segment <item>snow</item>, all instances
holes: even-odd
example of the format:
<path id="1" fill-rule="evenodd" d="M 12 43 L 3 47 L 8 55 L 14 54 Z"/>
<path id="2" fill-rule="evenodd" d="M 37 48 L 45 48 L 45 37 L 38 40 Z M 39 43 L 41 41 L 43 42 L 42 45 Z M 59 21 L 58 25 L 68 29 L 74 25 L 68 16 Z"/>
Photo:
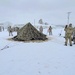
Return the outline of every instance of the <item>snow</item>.
<path id="1" fill-rule="evenodd" d="M 64 41 L 66 40 L 62 37 L 64 37 L 64 32 L 63 28 L 54 28 L 53 31 L 53 35 L 51 35 L 49 36 L 47 32 L 47 28 L 46 30 L 45 28 L 43 33 L 47 35 L 49 39 L 48 41 L 42 42 L 25 42 L 11 41 L 6 39 L 13 37 L 13 36 L 9 36 L 7 31 L 6 30 L 2 32 L 0 32 L 0 49 L 1 49 L 8 44 L 9 48 L 3 50 L 0 50 L 0 75 L 75 75 L 75 45 L 71 46 L 70 47 L 68 43 L 68 46 L 64 46 Z M 59 36 L 60 32 L 63 35 Z M 15 35 L 16 35 L 16 32 L 12 33 Z"/>

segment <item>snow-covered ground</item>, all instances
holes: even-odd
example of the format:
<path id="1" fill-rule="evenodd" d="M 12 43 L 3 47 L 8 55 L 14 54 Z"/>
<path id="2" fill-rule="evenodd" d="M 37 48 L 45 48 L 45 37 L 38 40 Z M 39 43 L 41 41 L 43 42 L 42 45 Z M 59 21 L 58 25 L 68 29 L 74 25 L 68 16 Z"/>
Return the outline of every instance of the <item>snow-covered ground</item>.
<path id="1" fill-rule="evenodd" d="M 44 34 L 48 35 L 49 40 L 44 42 L 26 42 L 26 43 L 24 42 L 10 41 L 6 39 L 13 37 L 11 35 L 9 38 L 8 33 L 6 30 L 2 32 L 0 32 L 0 75 L 75 75 L 75 45 L 71 46 L 70 47 L 68 43 L 68 46 L 64 46 L 64 43 L 65 39 L 63 38 L 64 34 L 63 28 L 57 28 L 55 29 L 54 27 L 53 31 L 53 35 L 49 36 L 47 32 L 47 29 L 44 29 Z M 7 44 L 9 47 L 9 48 L 2 50 L 1 49 L 6 46 Z M 14 33 L 13 32 L 14 36 L 16 35 L 15 31 Z M 60 32 L 63 35 L 59 36 Z"/>

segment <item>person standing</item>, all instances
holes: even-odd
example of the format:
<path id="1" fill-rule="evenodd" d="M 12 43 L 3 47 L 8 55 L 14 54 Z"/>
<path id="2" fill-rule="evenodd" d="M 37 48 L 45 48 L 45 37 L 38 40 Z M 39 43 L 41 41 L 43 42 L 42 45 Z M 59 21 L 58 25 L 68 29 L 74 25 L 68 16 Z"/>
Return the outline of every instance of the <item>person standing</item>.
<path id="1" fill-rule="evenodd" d="M 43 32 L 43 28 L 44 27 L 40 26 L 39 30 L 42 34 Z"/>
<path id="2" fill-rule="evenodd" d="M 0 27 L 0 33 L 2 30 L 1 25 Z"/>
<path id="3" fill-rule="evenodd" d="M 66 32 L 65 37 L 65 45 L 66 47 L 68 43 L 68 39 L 69 41 L 70 46 L 72 46 L 72 39 L 73 29 L 72 24 L 68 24 L 70 25 L 65 29 L 65 34 Z"/>
<path id="4" fill-rule="evenodd" d="M 2 27 L 2 28 L 4 32 L 4 27 Z"/>
<path id="5" fill-rule="evenodd" d="M 75 28 L 74 26 L 73 35 L 73 41 L 75 45 Z"/>
<path id="6" fill-rule="evenodd" d="M 65 36 L 64 39 L 66 36 L 68 25 L 66 25 L 64 29 L 65 33 Z"/>
<path id="7" fill-rule="evenodd" d="M 48 29 L 49 35 L 52 35 L 52 28 L 51 25 Z"/>
<path id="8" fill-rule="evenodd" d="M 9 36 L 13 36 L 12 31 L 13 33 L 11 26 L 8 27 Z"/>

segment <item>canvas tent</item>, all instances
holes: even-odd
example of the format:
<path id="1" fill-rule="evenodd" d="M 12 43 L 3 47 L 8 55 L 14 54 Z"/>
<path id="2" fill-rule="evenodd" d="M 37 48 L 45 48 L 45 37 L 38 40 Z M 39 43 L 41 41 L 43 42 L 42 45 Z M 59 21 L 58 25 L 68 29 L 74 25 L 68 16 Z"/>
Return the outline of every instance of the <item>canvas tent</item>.
<path id="1" fill-rule="evenodd" d="M 20 29 L 17 34 L 18 35 L 13 38 L 15 40 L 21 41 L 25 41 L 38 40 L 46 40 L 47 39 L 45 34 L 39 32 L 31 23 L 28 23 Z"/>

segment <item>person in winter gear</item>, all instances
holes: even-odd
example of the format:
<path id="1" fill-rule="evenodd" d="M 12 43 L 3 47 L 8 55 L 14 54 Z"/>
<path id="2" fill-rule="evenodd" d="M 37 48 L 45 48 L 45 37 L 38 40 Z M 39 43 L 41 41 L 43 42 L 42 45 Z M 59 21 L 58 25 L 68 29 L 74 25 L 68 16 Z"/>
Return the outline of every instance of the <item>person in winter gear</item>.
<path id="1" fill-rule="evenodd" d="M 2 27 L 2 28 L 4 32 L 4 27 Z"/>
<path id="2" fill-rule="evenodd" d="M 66 36 L 66 34 L 68 25 L 66 25 L 64 29 L 65 33 L 64 39 Z"/>
<path id="3" fill-rule="evenodd" d="M 48 29 L 49 35 L 52 35 L 52 28 L 51 25 Z"/>
<path id="4" fill-rule="evenodd" d="M 8 27 L 9 37 L 10 35 L 13 36 L 12 32 L 14 31 L 12 30 L 11 26 Z"/>
<path id="5" fill-rule="evenodd" d="M 68 27 L 68 25 L 65 26 L 64 31 L 65 31 L 65 36 L 64 36 L 65 40 L 67 39 L 65 38 L 66 37 L 66 33 L 67 33 L 67 27 Z M 66 42 L 66 41 L 65 42 Z"/>
<path id="6" fill-rule="evenodd" d="M 73 41 L 75 45 L 75 28 L 74 26 L 73 33 Z"/>
<path id="7" fill-rule="evenodd" d="M 2 30 L 1 25 L 0 27 L 0 33 Z"/>
<path id="8" fill-rule="evenodd" d="M 43 28 L 44 27 L 40 26 L 39 30 L 42 34 L 43 32 Z"/>
<path id="9" fill-rule="evenodd" d="M 69 43 L 71 47 L 72 45 L 72 39 L 73 29 L 72 24 L 68 24 L 70 25 L 65 29 L 65 44 L 67 47 L 68 41 L 69 39 Z"/>

